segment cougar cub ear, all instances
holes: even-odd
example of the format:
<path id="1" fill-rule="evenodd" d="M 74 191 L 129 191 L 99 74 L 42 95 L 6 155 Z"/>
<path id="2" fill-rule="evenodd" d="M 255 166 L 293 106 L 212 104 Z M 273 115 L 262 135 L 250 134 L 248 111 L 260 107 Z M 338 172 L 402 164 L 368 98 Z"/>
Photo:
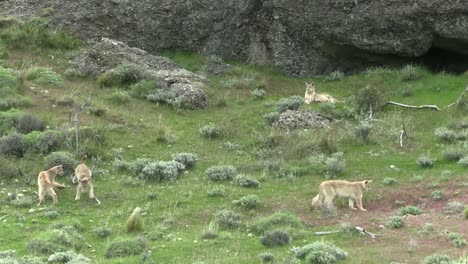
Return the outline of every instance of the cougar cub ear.
<path id="1" fill-rule="evenodd" d="M 365 180 L 365 184 L 373 183 L 372 182 L 373 180 Z"/>

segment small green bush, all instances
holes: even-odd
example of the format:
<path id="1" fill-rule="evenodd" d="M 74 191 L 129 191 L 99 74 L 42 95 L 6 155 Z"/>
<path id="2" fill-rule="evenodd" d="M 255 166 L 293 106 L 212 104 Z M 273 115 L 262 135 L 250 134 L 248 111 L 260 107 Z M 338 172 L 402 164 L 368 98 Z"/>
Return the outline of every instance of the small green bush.
<path id="1" fill-rule="evenodd" d="M 444 150 L 442 153 L 442 155 L 445 160 L 452 161 L 458 161 L 465 155 L 465 151 L 463 149 L 457 148 L 451 148 Z"/>
<path id="2" fill-rule="evenodd" d="M 407 206 L 398 209 L 398 215 L 400 216 L 404 216 L 409 214 L 414 215 L 418 215 L 422 214 L 422 212 L 420 208 L 413 206 Z"/>
<path id="3" fill-rule="evenodd" d="M 14 90 L 15 90 L 19 87 L 19 83 L 17 78 L 10 69 L 6 69 L 0 66 L 0 88 L 5 88 L 3 87 L 11 88 Z"/>
<path id="4" fill-rule="evenodd" d="M 256 195 L 251 194 L 251 195 L 244 196 L 242 197 L 238 200 L 234 200 L 232 203 L 235 205 L 241 206 L 247 209 L 253 209 L 257 207 L 261 202 L 260 198 Z"/>
<path id="5" fill-rule="evenodd" d="M 78 162 L 75 158 L 74 155 L 69 152 L 63 151 L 56 151 L 58 152 L 53 152 L 47 156 L 45 158 L 45 166 L 42 168 L 45 170 L 49 169 L 55 166 L 62 165 L 64 171 L 64 175 L 70 175 L 74 173 L 75 166 L 79 163 Z"/>
<path id="6" fill-rule="evenodd" d="M 344 73 L 339 70 L 335 70 L 337 71 L 334 71 L 327 75 L 325 78 L 326 81 L 338 81 L 344 78 Z"/>
<path id="7" fill-rule="evenodd" d="M 399 228 L 403 226 L 403 218 L 400 216 L 391 216 L 387 218 L 387 221 L 386 226 L 390 228 Z"/>
<path id="8" fill-rule="evenodd" d="M 218 138 L 221 134 L 221 132 L 219 128 L 215 125 L 211 123 L 202 127 L 201 127 L 199 131 L 202 136 L 209 139 Z"/>
<path id="9" fill-rule="evenodd" d="M 5 179 L 9 180 L 19 176 L 19 171 L 17 162 L 15 158 L 0 155 L 0 181 Z"/>
<path id="10" fill-rule="evenodd" d="M 37 84 L 41 85 L 54 86 L 59 86 L 63 85 L 63 79 L 60 75 L 55 72 L 50 68 L 44 67 L 34 67 L 28 71 L 26 75 L 26 79 L 32 81 Z"/>
<path id="11" fill-rule="evenodd" d="M 44 212 L 43 215 L 44 218 L 53 219 L 55 219 L 59 217 L 60 215 L 60 213 L 55 210 L 48 210 Z"/>
<path id="12" fill-rule="evenodd" d="M 181 99 L 174 90 L 170 89 L 156 89 L 146 96 L 146 99 L 151 102 L 164 103 L 172 106 L 177 108 L 181 108 L 182 107 L 182 103 Z"/>
<path id="13" fill-rule="evenodd" d="M 417 165 L 423 168 L 432 168 L 435 162 L 435 160 L 427 156 L 420 156 L 417 160 Z"/>
<path id="14" fill-rule="evenodd" d="M 14 133 L 0 137 L 0 154 L 4 155 L 8 155 L 15 156 L 20 158 L 23 157 L 23 156 L 26 151 L 26 147 L 27 147 L 24 141 L 24 136 L 21 134 L 17 133 Z"/>
<path id="15" fill-rule="evenodd" d="M 87 258 L 80 254 L 77 254 L 72 251 L 68 251 L 66 252 L 57 252 L 49 256 L 47 263 L 56 263 L 60 264 L 64 263 L 71 264 L 82 264 L 91 263 L 90 259 Z"/>
<path id="16" fill-rule="evenodd" d="M 35 254 L 48 255 L 58 252 L 65 252 L 69 250 L 80 250 L 84 243 L 84 237 L 79 233 L 75 227 L 71 226 L 63 226 L 56 229 L 49 230 L 41 234 L 37 237 L 31 240 L 28 244 L 27 248 L 28 252 Z"/>
<path id="17" fill-rule="evenodd" d="M 129 88 L 130 92 L 130 95 L 136 98 L 141 99 L 147 99 L 147 96 L 154 93 L 157 89 L 157 85 L 155 81 L 153 80 L 143 80 L 141 81 L 131 85 Z"/>
<path id="18" fill-rule="evenodd" d="M 329 157 L 325 160 L 326 170 L 327 168 L 327 174 L 330 178 L 334 178 L 339 175 L 343 172 L 346 166 L 346 163 L 343 157 L 343 152 L 337 152 L 335 153 L 334 153 Z"/>
<path id="19" fill-rule="evenodd" d="M 449 232 L 447 235 L 447 239 L 451 240 L 454 244 L 456 247 L 460 248 L 465 246 L 466 245 L 466 241 L 460 234 L 453 232 Z"/>
<path id="20" fill-rule="evenodd" d="M 462 165 L 464 167 L 468 167 L 468 155 L 466 156 L 465 156 L 459 159 L 458 164 Z"/>
<path id="21" fill-rule="evenodd" d="M 146 165 L 141 171 L 138 175 L 139 178 L 144 180 L 161 181 L 175 181 L 180 174 L 185 168 L 184 165 L 176 161 L 167 161 L 169 162 L 162 161 L 157 162 L 152 162 Z"/>
<path id="22" fill-rule="evenodd" d="M 106 226 L 100 226 L 102 227 L 98 227 L 93 230 L 96 235 L 101 238 L 109 237 L 112 233 L 112 229 Z"/>
<path id="23" fill-rule="evenodd" d="M 186 169 L 192 168 L 196 164 L 198 160 L 198 156 L 197 154 L 187 153 L 179 153 L 172 155 L 173 160 L 180 163 L 184 165 Z"/>
<path id="24" fill-rule="evenodd" d="M 454 131 L 446 127 L 439 127 L 438 129 L 437 127 L 434 133 L 435 137 L 442 141 L 442 142 L 449 143 L 454 142 L 457 138 L 457 133 Z"/>
<path id="25" fill-rule="evenodd" d="M 436 254 L 425 257 L 424 260 L 423 258 L 422 264 L 452 264 L 452 262 L 449 257 L 450 256 L 445 255 Z"/>
<path id="26" fill-rule="evenodd" d="M 250 227 L 252 231 L 258 234 L 263 234 L 267 231 L 271 231 L 275 229 L 282 228 L 299 228 L 297 229 L 303 228 L 302 224 L 297 216 L 289 212 L 277 212 L 269 216 L 258 219 L 253 222 Z"/>
<path id="27" fill-rule="evenodd" d="M 362 144 L 367 144 L 368 142 L 369 136 L 371 132 L 372 128 L 370 124 L 366 122 L 362 122 L 354 129 L 354 133 L 358 142 L 359 142 Z"/>
<path id="28" fill-rule="evenodd" d="M 281 113 L 287 110 L 298 110 L 300 106 L 304 103 L 304 98 L 299 96 L 290 96 L 292 97 L 284 98 L 280 99 L 276 105 L 277 106 L 277 110 L 280 114 Z"/>
<path id="29" fill-rule="evenodd" d="M 216 186 L 211 189 L 207 191 L 208 196 L 213 197 L 223 197 L 225 194 L 225 190 L 224 186 L 220 185 L 222 186 Z"/>
<path id="30" fill-rule="evenodd" d="M 421 74 L 415 66 L 411 65 L 407 65 L 401 69 L 400 72 L 400 77 L 402 81 L 410 81 L 419 79 L 423 76 Z"/>
<path id="31" fill-rule="evenodd" d="M 443 192 L 440 190 L 436 190 L 432 192 L 431 195 L 434 200 L 441 200 L 443 195 Z"/>
<path id="32" fill-rule="evenodd" d="M 131 64 L 121 64 L 113 69 L 107 71 L 98 77 L 97 83 L 98 83 L 100 87 L 112 87 L 114 86 L 127 87 L 140 81 L 144 79 L 146 73 L 142 69 L 135 65 Z"/>
<path id="33" fill-rule="evenodd" d="M 238 174 L 233 180 L 233 184 L 236 185 L 243 187 L 250 188 L 258 188 L 260 184 L 261 183 L 257 180 L 253 178 L 243 174 Z"/>
<path id="34" fill-rule="evenodd" d="M 293 247 L 291 250 L 292 255 L 299 259 L 305 259 L 305 263 L 310 264 L 332 264 L 338 262 L 336 261 L 347 259 L 348 253 L 340 248 L 331 243 L 322 241 L 318 241 L 311 244 L 306 245 L 302 247 Z"/>
<path id="35" fill-rule="evenodd" d="M 383 104 L 384 100 L 384 96 L 382 91 L 381 91 L 376 87 L 369 85 L 365 86 L 367 87 L 358 90 L 355 98 L 356 111 L 359 113 L 366 113 L 370 111 L 372 109 L 373 112 L 377 112 L 381 107 Z"/>
<path id="36" fill-rule="evenodd" d="M 271 125 L 279 120 L 280 114 L 279 112 L 270 112 L 272 113 L 265 114 L 264 117 L 269 125 Z"/>
<path id="37" fill-rule="evenodd" d="M 263 99 L 266 93 L 266 91 L 262 89 L 254 88 L 256 89 L 251 90 L 251 95 L 254 96 L 255 99 L 260 100 L 258 99 Z"/>
<path id="38" fill-rule="evenodd" d="M 218 225 L 220 229 L 236 229 L 240 227 L 241 223 L 241 216 L 240 214 L 228 209 L 224 209 L 219 211 L 214 215 L 214 223 Z"/>
<path id="39" fill-rule="evenodd" d="M 385 179 L 384 177 L 383 184 L 386 185 L 392 185 L 396 183 L 397 182 L 396 179 L 390 177 L 386 177 Z"/>
<path id="40" fill-rule="evenodd" d="M 116 91 L 111 94 L 107 96 L 107 99 L 114 104 L 123 105 L 127 105 L 129 104 L 131 99 L 129 94 L 125 91 Z"/>
<path id="41" fill-rule="evenodd" d="M 34 202 L 33 201 L 32 197 L 27 196 L 23 196 L 18 199 L 12 200 L 11 203 L 17 207 L 24 208 L 28 208 L 32 207 Z"/>
<path id="42" fill-rule="evenodd" d="M 268 252 L 264 252 L 260 254 L 260 258 L 261 258 L 263 263 L 270 263 L 274 261 L 274 257 L 272 253 Z"/>
<path id="43" fill-rule="evenodd" d="M 155 200 L 159 198 L 159 194 L 155 192 L 150 192 L 146 194 L 146 199 L 151 200 Z"/>
<path id="44" fill-rule="evenodd" d="M 43 131 L 46 127 L 44 123 L 33 115 L 28 113 L 27 113 L 15 117 L 13 121 L 15 127 L 17 131 L 23 134 L 27 134 L 33 131 Z"/>
<path id="45" fill-rule="evenodd" d="M 215 181 L 227 180 L 231 180 L 237 172 L 236 168 L 232 166 L 215 166 L 208 168 L 205 172 L 205 174 L 210 180 Z"/>
<path id="46" fill-rule="evenodd" d="M 468 207 L 465 207 L 464 212 L 464 218 L 467 219 L 468 219 Z"/>
<path id="47" fill-rule="evenodd" d="M 112 242 L 112 243 L 107 250 L 105 254 L 106 259 L 107 258 L 116 258 L 129 256 L 133 255 L 137 255 L 143 253 L 146 248 L 148 243 L 146 239 L 142 237 L 138 237 L 134 239 L 131 239 L 119 240 Z"/>
<path id="48" fill-rule="evenodd" d="M 289 233 L 285 231 L 281 230 L 275 230 L 273 231 L 267 231 L 260 240 L 263 245 L 269 247 L 277 247 L 282 246 L 287 244 L 291 241 L 291 237 Z"/>

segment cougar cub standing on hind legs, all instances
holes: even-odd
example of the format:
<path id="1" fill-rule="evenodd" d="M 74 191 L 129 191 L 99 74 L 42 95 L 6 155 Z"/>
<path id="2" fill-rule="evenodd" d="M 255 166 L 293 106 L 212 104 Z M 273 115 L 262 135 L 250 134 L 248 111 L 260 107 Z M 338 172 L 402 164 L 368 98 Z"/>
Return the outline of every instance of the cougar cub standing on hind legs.
<path id="1" fill-rule="evenodd" d="M 63 169 L 62 165 L 58 165 L 58 166 L 53 167 L 45 171 L 41 171 L 38 176 L 38 183 L 39 191 L 38 189 L 39 202 L 37 206 L 39 206 L 44 202 L 45 194 L 46 193 L 47 193 L 51 196 L 53 200 L 53 204 L 56 205 L 58 202 L 57 196 L 54 190 L 53 191 L 53 187 L 64 188 L 65 188 L 65 186 L 56 182 L 55 181 L 55 177 L 58 175 L 62 175 L 63 173 Z"/>
<path id="2" fill-rule="evenodd" d="M 80 196 L 84 189 L 88 189 L 89 197 L 91 199 L 95 199 L 94 194 L 93 187 L 91 179 L 92 175 L 91 171 L 85 164 L 85 162 L 87 157 L 88 156 L 84 155 L 81 160 L 80 164 L 75 168 L 75 176 L 77 179 L 78 183 L 75 200 L 80 200 Z"/>

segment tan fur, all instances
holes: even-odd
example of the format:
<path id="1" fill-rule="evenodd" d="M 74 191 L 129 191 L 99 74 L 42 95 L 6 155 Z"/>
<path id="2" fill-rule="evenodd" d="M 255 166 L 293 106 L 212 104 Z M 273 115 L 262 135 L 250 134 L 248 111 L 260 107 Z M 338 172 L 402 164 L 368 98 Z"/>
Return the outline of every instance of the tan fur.
<path id="1" fill-rule="evenodd" d="M 62 175 L 63 173 L 63 169 L 62 165 L 58 165 L 58 166 L 53 167 L 45 171 L 41 171 L 38 175 L 38 186 L 39 188 L 38 192 L 39 198 L 39 202 L 37 206 L 39 206 L 44 202 L 45 194 L 46 193 L 47 193 L 51 196 L 53 200 L 53 204 L 56 205 L 58 202 L 57 196 L 54 190 L 53 191 L 53 187 L 65 188 L 65 186 L 56 182 L 55 181 L 55 177 L 58 175 Z"/>
<path id="2" fill-rule="evenodd" d="M 313 82 L 309 83 L 306 82 L 306 90 L 304 98 L 304 102 L 305 104 L 309 104 L 315 102 L 329 102 L 334 103 L 339 101 L 327 93 L 317 93 L 316 90 L 315 85 Z"/>
<path id="3" fill-rule="evenodd" d="M 366 211 L 362 205 L 362 198 L 364 190 L 370 190 L 372 180 L 369 180 L 353 182 L 337 180 L 329 180 L 321 183 L 319 189 L 319 194 L 312 199 L 312 206 L 316 208 L 324 206 L 329 209 L 333 208 L 333 201 L 335 197 L 343 197 L 349 199 L 349 207 L 354 210 L 358 210 L 353 206 L 355 201 L 358 209 L 362 211 Z"/>
<path id="4" fill-rule="evenodd" d="M 90 169 L 85 165 L 86 155 L 82 158 L 82 159 L 80 164 L 75 168 L 75 175 L 78 181 L 78 185 L 77 187 L 75 200 L 80 200 L 81 193 L 87 189 L 89 194 L 89 198 L 91 199 L 95 199 L 92 181 L 92 173 Z"/>

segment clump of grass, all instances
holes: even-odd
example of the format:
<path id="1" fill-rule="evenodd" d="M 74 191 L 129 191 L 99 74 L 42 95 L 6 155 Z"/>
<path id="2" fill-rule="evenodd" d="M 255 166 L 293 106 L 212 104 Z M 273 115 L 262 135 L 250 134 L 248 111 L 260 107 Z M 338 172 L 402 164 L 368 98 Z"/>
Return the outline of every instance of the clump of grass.
<path id="1" fill-rule="evenodd" d="M 217 237 L 218 236 L 217 231 L 218 233 L 218 228 L 219 228 L 216 222 L 215 221 L 211 221 L 207 227 L 206 227 L 202 236 L 203 239 L 213 239 Z"/>
<path id="2" fill-rule="evenodd" d="M 444 208 L 444 212 L 447 213 L 457 214 L 463 212 L 464 208 L 464 204 L 460 202 L 452 200 L 448 202 L 446 207 Z"/>
<path id="3" fill-rule="evenodd" d="M 63 79 L 60 75 L 55 72 L 50 68 L 44 67 L 34 67 L 28 71 L 26 75 L 26 79 L 32 81 L 37 84 L 42 85 L 53 86 L 57 87 L 63 85 Z"/>
<path id="4" fill-rule="evenodd" d="M 287 244 L 291 241 L 291 237 L 289 233 L 285 231 L 281 230 L 275 230 L 273 231 L 267 231 L 260 240 L 262 244 L 268 247 L 277 247 L 282 246 Z"/>
<path id="5" fill-rule="evenodd" d="M 136 98 L 141 99 L 147 99 L 147 96 L 154 93 L 157 90 L 158 86 L 154 80 L 145 80 L 145 79 L 131 85 L 129 88 L 130 91 L 130 95 Z"/>
<path id="6" fill-rule="evenodd" d="M 157 162 L 150 162 L 144 166 L 142 170 L 136 176 L 140 179 L 151 181 L 155 181 L 159 182 L 166 181 L 175 181 L 177 178 L 185 168 L 183 164 L 176 161 L 159 161 Z"/>
<path id="7" fill-rule="evenodd" d="M 290 96 L 292 97 L 284 98 L 280 99 L 277 104 L 277 110 L 280 114 L 281 113 L 287 110 L 298 110 L 300 106 L 304 103 L 304 98 L 299 96 Z"/>
<path id="8" fill-rule="evenodd" d="M 224 209 L 215 213 L 213 222 L 218 225 L 220 229 L 236 229 L 240 227 L 241 223 L 241 216 L 240 214 L 228 209 Z"/>
<path id="9" fill-rule="evenodd" d="M 412 96 L 414 92 L 413 93 L 413 88 L 411 87 L 413 86 L 407 85 L 400 90 L 402 91 L 400 91 L 403 97 L 408 97 Z"/>
<path id="10" fill-rule="evenodd" d="M 354 133 L 358 142 L 363 143 L 361 144 L 366 144 L 368 143 L 368 139 L 372 129 L 372 127 L 369 123 L 365 122 L 361 122 L 354 130 Z"/>
<path id="11" fill-rule="evenodd" d="M 396 179 L 395 179 L 391 177 L 386 177 L 385 179 L 384 177 L 383 184 L 386 185 L 392 185 L 396 183 L 397 183 Z"/>
<path id="12" fill-rule="evenodd" d="M 302 247 L 293 247 L 291 250 L 292 255 L 299 259 L 305 259 L 305 263 L 312 264 L 332 264 L 347 258 L 348 254 L 347 252 L 333 244 L 329 242 L 322 241 L 318 241 L 311 244 L 306 245 Z"/>
<path id="13" fill-rule="evenodd" d="M 444 192 L 440 190 L 436 190 L 432 192 L 431 195 L 433 199 L 437 201 L 442 199 L 443 193 Z"/>
<path id="14" fill-rule="evenodd" d="M 413 206 L 407 206 L 398 209 L 398 215 L 401 216 L 405 216 L 409 214 L 414 215 L 420 215 L 422 212 L 420 208 Z"/>
<path id="15" fill-rule="evenodd" d="M 146 194 L 146 198 L 149 200 L 155 200 L 159 198 L 159 197 L 158 193 L 154 192 L 150 192 Z"/>
<path id="16" fill-rule="evenodd" d="M 430 234 L 428 233 L 434 232 L 435 229 L 433 224 L 431 223 L 425 223 L 425 224 L 421 229 L 421 233 L 426 234 Z"/>
<path id="17" fill-rule="evenodd" d="M 359 113 L 366 113 L 368 112 L 372 109 L 373 112 L 377 112 L 383 104 L 384 100 L 384 96 L 382 91 L 376 87 L 375 86 L 367 85 L 366 87 L 359 90 L 357 92 L 355 99 L 356 111 Z"/>
<path id="18" fill-rule="evenodd" d="M 257 180 L 249 176 L 242 174 L 238 174 L 233 180 L 233 184 L 236 185 L 243 187 L 250 188 L 258 188 L 260 184 L 261 183 Z"/>
<path id="19" fill-rule="evenodd" d="M 127 105 L 129 104 L 131 99 L 129 94 L 125 91 L 116 91 L 111 94 L 107 96 L 107 98 L 111 103 L 119 105 Z"/>
<path id="20" fill-rule="evenodd" d="M 266 114 L 263 116 L 266 120 L 269 125 L 271 125 L 279 120 L 280 114 L 279 112 L 272 112 L 267 114 Z"/>
<path id="21" fill-rule="evenodd" d="M 99 226 L 101 227 L 97 227 L 93 230 L 96 235 L 101 238 L 105 238 L 110 236 L 112 233 L 112 229 L 110 227 L 104 226 Z"/>
<path id="22" fill-rule="evenodd" d="M 201 127 L 199 131 L 202 136 L 206 138 L 211 139 L 220 137 L 221 133 L 220 129 L 215 125 L 211 123 L 202 127 Z"/>
<path id="23" fill-rule="evenodd" d="M 463 112 L 466 113 L 468 112 L 468 93 L 465 92 L 459 99 L 457 103 L 457 108 L 458 110 Z M 468 88 L 468 87 L 464 89 L 467 90 Z"/>
<path id="24" fill-rule="evenodd" d="M 21 158 L 23 156 L 27 149 L 26 150 L 26 145 L 24 141 L 24 137 L 22 134 L 18 133 L 14 132 L 16 133 L 11 133 L 11 134 L 0 137 L 0 154 L 14 156 Z"/>
<path id="25" fill-rule="evenodd" d="M 51 219 L 55 219 L 59 217 L 60 215 L 60 213 L 55 210 L 47 210 L 47 211 L 43 213 L 43 217 L 46 218 Z"/>
<path id="26" fill-rule="evenodd" d="M 399 228 L 403 226 L 403 218 L 400 216 L 391 216 L 387 218 L 387 221 L 386 226 L 390 228 Z"/>
<path id="27" fill-rule="evenodd" d="M 463 156 L 465 157 L 460 158 L 458 162 L 458 164 L 462 165 L 464 167 L 468 167 L 468 156 Z"/>
<path id="28" fill-rule="evenodd" d="M 468 207 L 465 207 L 464 210 L 464 218 L 467 219 L 468 219 Z"/>
<path id="29" fill-rule="evenodd" d="M 117 258 L 135 255 L 138 255 L 144 252 L 147 247 L 148 242 L 147 242 L 146 238 L 142 237 L 138 237 L 134 239 L 129 239 L 119 240 L 112 242 L 105 254 L 105 258 Z"/>
<path id="30" fill-rule="evenodd" d="M 232 203 L 235 205 L 237 205 L 243 207 L 247 209 L 253 209 L 257 207 L 261 202 L 260 198 L 256 195 L 251 194 L 251 195 L 244 196 L 242 197 L 238 200 L 234 200 Z"/>
<path id="31" fill-rule="evenodd" d="M 31 197 L 27 196 L 22 196 L 24 197 L 18 197 L 20 198 L 11 201 L 11 203 L 17 207 L 24 208 L 28 208 L 32 206 L 33 204 L 33 199 Z"/>
<path id="32" fill-rule="evenodd" d="M 78 231 L 75 227 L 71 226 L 60 226 L 54 229 L 46 231 L 30 241 L 27 247 L 28 252 L 35 254 L 44 255 L 49 255 L 58 252 L 64 252 L 70 250 L 80 250 L 84 242 L 84 238 Z"/>
<path id="33" fill-rule="evenodd" d="M 452 161 L 458 161 L 465 155 L 465 151 L 463 149 L 457 148 L 448 148 L 442 152 L 442 155 L 445 160 Z"/>
<path id="34" fill-rule="evenodd" d="M 136 65 L 132 64 L 121 64 L 116 67 L 106 72 L 99 76 L 97 82 L 100 87 L 112 87 L 114 86 L 127 87 L 133 84 L 137 83 L 143 79 L 145 75 L 145 71 Z"/>
<path id="35" fill-rule="evenodd" d="M 205 174 L 210 180 L 215 181 L 227 180 L 231 180 L 237 172 L 236 168 L 232 166 L 228 165 L 230 166 L 215 166 L 208 168 L 205 172 Z"/>
<path id="36" fill-rule="evenodd" d="M 432 168 L 435 162 L 435 160 L 430 157 L 423 155 L 418 158 L 416 164 L 422 168 Z"/>
<path id="37" fill-rule="evenodd" d="M 0 179 L 3 180 L 8 180 L 18 176 L 19 172 L 17 166 L 16 159 L 9 157 L 1 155 L 0 158 Z"/>

